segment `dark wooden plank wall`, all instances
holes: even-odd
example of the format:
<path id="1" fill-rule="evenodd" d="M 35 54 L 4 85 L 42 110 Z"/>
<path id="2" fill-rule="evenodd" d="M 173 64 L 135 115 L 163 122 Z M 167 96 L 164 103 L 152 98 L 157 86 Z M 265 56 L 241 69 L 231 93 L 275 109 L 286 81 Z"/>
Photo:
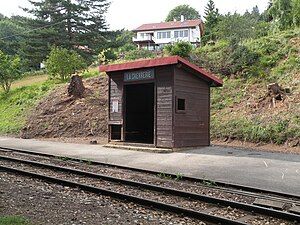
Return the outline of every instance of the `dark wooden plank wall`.
<path id="1" fill-rule="evenodd" d="M 110 75 L 110 91 L 109 96 L 110 94 L 109 113 L 109 121 L 110 123 L 115 122 L 119 122 L 119 123 L 123 122 L 123 116 L 122 112 L 123 108 L 122 109 L 123 101 L 122 97 L 123 93 L 123 73 L 115 73 Z M 118 100 L 119 104 L 118 110 L 117 114 L 116 112 L 112 113 L 112 104 L 114 100 Z"/>
<path id="2" fill-rule="evenodd" d="M 174 106 L 174 132 L 175 148 L 185 147 L 206 146 L 210 144 L 209 130 L 210 102 L 210 89 L 208 84 L 204 81 L 198 78 L 194 75 L 185 71 L 185 70 L 175 67 L 174 68 L 175 73 L 174 82 L 174 103 L 176 98 L 180 98 L 185 99 L 186 108 L 185 112 L 177 112 Z"/>
<path id="3" fill-rule="evenodd" d="M 157 117 L 156 124 L 156 134 L 157 138 L 156 147 L 163 147 L 172 148 L 174 144 L 173 141 L 173 113 L 173 73 L 174 71 L 173 66 L 165 66 L 163 67 L 158 67 L 155 69 L 156 81 L 157 94 L 157 98 L 156 119 Z"/>

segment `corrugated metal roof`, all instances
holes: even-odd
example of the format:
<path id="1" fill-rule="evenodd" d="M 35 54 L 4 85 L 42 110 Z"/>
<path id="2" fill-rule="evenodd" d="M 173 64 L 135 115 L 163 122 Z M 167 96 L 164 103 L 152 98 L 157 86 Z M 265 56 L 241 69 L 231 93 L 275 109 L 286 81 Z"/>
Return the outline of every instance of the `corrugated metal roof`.
<path id="1" fill-rule="evenodd" d="M 213 82 L 215 86 L 222 86 L 224 82 L 215 75 L 209 72 L 204 69 L 199 67 L 184 59 L 178 56 L 169 56 L 171 57 L 166 57 L 151 59 L 141 60 L 130 62 L 118 64 L 105 65 L 101 65 L 99 68 L 100 72 L 112 72 L 129 70 L 146 68 L 153 67 L 168 65 L 172 65 L 180 63 L 195 71 L 198 76 L 209 81 Z"/>
<path id="2" fill-rule="evenodd" d="M 158 23 L 154 23 L 144 24 L 135 29 L 134 31 L 142 31 L 161 30 L 166 29 L 185 28 L 198 26 L 202 24 L 202 20 L 200 19 L 196 19 L 198 20 L 186 20 L 182 22 L 180 21 L 164 22 Z"/>

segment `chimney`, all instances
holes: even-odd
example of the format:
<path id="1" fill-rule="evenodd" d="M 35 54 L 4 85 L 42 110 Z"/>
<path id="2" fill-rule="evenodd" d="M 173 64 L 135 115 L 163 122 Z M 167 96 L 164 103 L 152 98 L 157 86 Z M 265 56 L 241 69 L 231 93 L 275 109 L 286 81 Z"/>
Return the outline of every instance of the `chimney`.
<path id="1" fill-rule="evenodd" d="M 181 22 L 184 22 L 185 18 L 184 19 L 184 15 L 181 15 Z"/>

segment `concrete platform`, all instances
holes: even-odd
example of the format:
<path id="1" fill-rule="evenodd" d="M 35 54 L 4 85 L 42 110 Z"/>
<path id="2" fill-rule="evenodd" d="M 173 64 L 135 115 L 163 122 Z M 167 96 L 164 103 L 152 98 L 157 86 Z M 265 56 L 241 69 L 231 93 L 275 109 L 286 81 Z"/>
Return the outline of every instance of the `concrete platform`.
<path id="1" fill-rule="evenodd" d="M 152 170 L 157 170 L 167 173 L 180 173 L 189 176 L 250 186 L 277 191 L 281 191 L 293 194 L 300 195 L 300 155 L 263 152 L 253 151 L 235 148 L 228 148 L 217 146 L 205 147 L 197 149 L 179 152 L 165 153 L 162 154 L 136 151 L 107 148 L 97 145 L 92 145 L 74 144 L 32 140 L 28 140 L 4 137 L 0 137 L 0 146 L 7 147 L 16 148 L 38 152 L 54 154 L 62 156 L 82 158 L 106 163 L 110 163 Z"/>

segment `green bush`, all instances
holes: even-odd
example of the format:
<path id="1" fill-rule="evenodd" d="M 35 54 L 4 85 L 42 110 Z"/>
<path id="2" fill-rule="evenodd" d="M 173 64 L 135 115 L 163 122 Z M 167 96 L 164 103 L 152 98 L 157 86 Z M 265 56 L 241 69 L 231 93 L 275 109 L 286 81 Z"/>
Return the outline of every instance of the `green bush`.
<path id="1" fill-rule="evenodd" d="M 133 60 L 145 58 L 154 58 L 156 56 L 154 52 L 144 49 L 135 49 L 130 51 L 125 54 L 125 59 L 128 60 Z"/>
<path id="2" fill-rule="evenodd" d="M 260 57 L 258 53 L 253 52 L 247 48 L 248 47 L 241 45 L 239 45 L 232 49 L 231 60 L 233 61 L 231 62 L 232 66 L 232 73 L 235 74 L 238 72 L 243 71 L 248 68 L 255 64 L 259 61 Z"/>
<path id="3" fill-rule="evenodd" d="M 86 64 L 85 64 L 84 60 L 79 54 L 72 50 L 68 50 L 63 48 L 58 47 L 54 47 L 51 51 L 46 62 L 46 68 L 49 75 L 50 76 L 54 78 L 60 78 L 61 81 L 65 81 L 71 77 L 71 75 L 82 69 L 86 68 Z"/>
<path id="4" fill-rule="evenodd" d="M 189 42 L 185 42 L 181 41 L 172 45 L 168 45 L 164 47 L 164 50 L 167 54 L 172 55 L 177 55 L 186 58 L 188 58 L 191 52 L 192 52 L 193 47 Z"/>
<path id="5" fill-rule="evenodd" d="M 20 69 L 21 65 L 20 64 L 20 58 L 17 56 L 11 56 L 7 55 L 0 50 L 0 84 L 4 91 L 7 93 L 10 91 L 11 85 L 13 81 L 19 79 L 22 75 Z"/>

